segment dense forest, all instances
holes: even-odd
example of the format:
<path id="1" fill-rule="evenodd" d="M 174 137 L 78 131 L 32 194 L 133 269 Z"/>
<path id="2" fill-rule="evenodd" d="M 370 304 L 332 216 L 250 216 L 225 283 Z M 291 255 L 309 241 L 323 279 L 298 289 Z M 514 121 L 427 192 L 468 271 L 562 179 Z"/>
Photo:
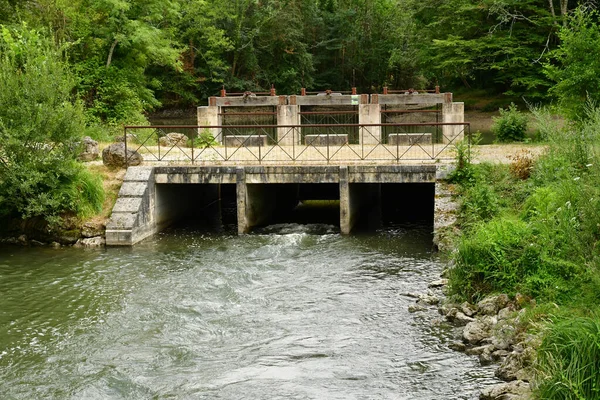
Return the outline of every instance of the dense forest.
<path id="1" fill-rule="evenodd" d="M 599 41 L 594 1 L 540 0 L 138 0 L 0 0 L 0 23 L 5 27 L 4 39 L 31 29 L 59 46 L 76 78 L 75 92 L 83 102 L 87 122 L 137 122 L 144 119 L 144 113 L 161 108 L 182 108 L 199 104 L 224 86 L 228 91 L 265 90 L 274 85 L 280 94 L 298 93 L 300 88 L 346 90 L 354 86 L 362 93 L 379 92 L 383 86 L 399 89 L 432 87 L 440 84 L 444 90 L 480 89 L 491 95 L 506 94 L 536 102 L 550 100 L 552 95 L 584 97 L 600 90 L 593 50 Z M 582 70 L 564 71 L 571 59 L 581 62 Z M 561 44 L 571 41 L 570 51 L 565 52 Z"/>

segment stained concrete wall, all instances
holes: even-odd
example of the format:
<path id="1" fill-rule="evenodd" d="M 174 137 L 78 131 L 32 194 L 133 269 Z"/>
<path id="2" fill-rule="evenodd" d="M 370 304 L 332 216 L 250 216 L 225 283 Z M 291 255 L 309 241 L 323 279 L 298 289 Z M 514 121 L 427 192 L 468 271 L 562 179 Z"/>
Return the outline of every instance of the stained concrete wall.
<path id="1" fill-rule="evenodd" d="M 132 245 L 157 232 L 157 228 L 155 216 L 155 194 L 154 171 L 153 167 L 129 167 L 120 190 L 110 218 L 106 228 L 106 245 Z"/>
<path id="2" fill-rule="evenodd" d="M 220 114 L 221 110 L 221 107 L 208 105 L 210 106 L 197 107 L 197 124 L 200 126 L 221 126 L 223 122 Z M 208 131 L 218 143 L 223 143 L 223 137 L 221 129 L 217 128 L 208 128 Z M 202 135 L 205 128 L 198 128 L 198 136 Z"/>
<path id="3" fill-rule="evenodd" d="M 314 96 L 255 96 L 233 97 L 214 97 L 209 100 L 210 106 L 197 107 L 198 125 L 221 126 L 223 121 L 220 113 L 224 107 L 259 107 L 270 106 L 277 107 L 277 125 L 301 125 L 299 113 L 301 106 L 359 106 L 359 124 L 381 124 L 381 105 L 401 106 L 405 108 L 430 106 L 442 104 L 442 123 L 464 123 L 464 103 L 454 102 L 452 93 L 434 94 L 430 93 L 384 94 L 362 95 L 340 95 L 334 93 L 330 95 Z M 301 135 L 300 128 L 282 128 L 277 128 L 278 144 L 284 146 L 297 145 L 301 143 Z M 359 144 L 375 145 L 381 143 L 381 127 L 372 126 L 362 128 L 359 137 Z M 455 143 L 464 137 L 464 125 L 443 126 L 443 143 Z M 220 144 L 224 143 L 220 129 L 214 128 L 209 128 L 210 132 Z"/>
<path id="4" fill-rule="evenodd" d="M 444 123 L 464 123 L 464 103 L 460 102 L 454 102 L 450 103 L 444 103 L 442 107 L 442 118 Z M 443 143 L 451 143 L 455 144 L 464 138 L 465 125 L 443 125 Z"/>

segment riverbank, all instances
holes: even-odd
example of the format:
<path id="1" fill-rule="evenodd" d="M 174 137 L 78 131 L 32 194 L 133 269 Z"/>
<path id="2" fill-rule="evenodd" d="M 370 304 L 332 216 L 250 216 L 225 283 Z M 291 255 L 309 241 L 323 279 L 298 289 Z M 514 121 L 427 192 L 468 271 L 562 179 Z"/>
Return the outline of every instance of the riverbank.
<path id="1" fill-rule="evenodd" d="M 444 314 L 451 317 L 459 312 L 460 319 L 471 318 L 466 311 L 490 296 L 506 296 L 517 314 L 508 324 L 522 334 L 513 346 L 523 350 L 528 371 L 521 377 L 514 373 L 512 378 L 527 380 L 533 389 L 533 397 L 547 399 L 596 398 L 600 375 L 596 362 L 599 352 L 597 344 L 600 340 L 600 310 L 597 305 L 600 288 L 600 256 L 598 252 L 600 219 L 600 156 L 596 150 L 600 141 L 600 111 L 592 111 L 586 122 L 568 126 L 555 126 L 548 130 L 549 144 L 542 154 L 522 153 L 507 164 L 487 162 L 465 165 L 455 188 L 460 201 L 457 223 L 461 234 L 456 235 L 451 267 L 446 275 L 449 280 L 447 294 L 452 304 Z M 501 319 L 499 313 L 492 321 L 484 315 L 477 321 L 468 321 L 461 341 L 470 344 L 469 331 L 495 331 Z M 490 352 L 486 347 L 476 346 L 485 360 L 500 347 Z M 493 344 L 494 338 L 481 340 L 485 346 Z M 523 385 L 513 384 L 520 389 Z"/>

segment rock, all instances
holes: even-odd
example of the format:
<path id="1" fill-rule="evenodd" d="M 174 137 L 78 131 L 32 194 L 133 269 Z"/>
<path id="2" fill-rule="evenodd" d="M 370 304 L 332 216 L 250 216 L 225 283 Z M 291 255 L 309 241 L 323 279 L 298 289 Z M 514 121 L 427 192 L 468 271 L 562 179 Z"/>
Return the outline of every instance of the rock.
<path id="1" fill-rule="evenodd" d="M 467 325 L 468 323 L 476 321 L 475 319 L 467 316 L 455 308 L 452 308 L 448 313 L 446 316 L 447 320 L 457 325 L 462 326 Z"/>
<path id="2" fill-rule="evenodd" d="M 443 303 L 438 307 L 438 311 L 441 315 L 445 316 L 449 316 L 447 315 L 454 310 L 458 311 L 455 306 L 451 303 Z"/>
<path id="3" fill-rule="evenodd" d="M 521 381 L 511 381 L 513 382 L 504 383 L 488 387 L 489 388 L 484 389 L 480 395 L 480 400 L 525 400 L 530 398 L 531 394 L 531 389 L 529 383 Z"/>
<path id="4" fill-rule="evenodd" d="M 440 300 L 437 296 L 429 294 L 420 294 L 418 302 L 430 305 L 436 305 L 438 304 Z"/>
<path id="5" fill-rule="evenodd" d="M 467 302 L 465 302 L 460 305 L 460 311 L 469 317 L 473 317 L 477 312 L 477 307 Z"/>
<path id="6" fill-rule="evenodd" d="M 494 334 L 492 338 L 492 343 L 497 349 L 501 350 L 505 350 L 509 349 L 513 342 L 515 336 L 516 330 L 514 326 L 506 324 L 503 324 Z"/>
<path id="7" fill-rule="evenodd" d="M 411 313 L 427 311 L 427 308 L 421 305 L 417 304 L 413 305 L 409 305 L 408 310 Z"/>
<path id="8" fill-rule="evenodd" d="M 61 248 L 61 244 L 57 242 L 52 242 L 50 245 L 51 248 L 57 249 Z"/>
<path id="9" fill-rule="evenodd" d="M 484 353 L 485 352 L 489 353 L 491 356 L 491 353 L 493 349 L 493 345 L 489 344 L 485 345 L 471 348 L 466 350 L 465 353 L 469 355 L 480 355 Z"/>
<path id="10" fill-rule="evenodd" d="M 490 296 L 480 301 L 477 305 L 478 313 L 484 315 L 497 315 L 499 311 L 504 308 L 508 305 L 510 300 L 506 294 L 502 294 L 498 295 Z"/>
<path id="11" fill-rule="evenodd" d="M 428 284 L 428 287 L 431 288 L 438 288 L 443 287 L 448 285 L 448 279 L 441 279 L 439 280 L 433 281 Z"/>
<path id="12" fill-rule="evenodd" d="M 495 376 L 505 381 L 524 380 L 529 380 L 531 373 L 529 367 L 533 362 L 535 355 L 535 350 L 532 348 L 525 348 L 522 352 L 512 351 L 506 358 L 495 372 Z"/>
<path id="13" fill-rule="evenodd" d="M 466 351 L 466 346 L 464 343 L 460 342 L 453 342 L 448 345 L 448 347 L 452 350 L 462 352 Z"/>
<path id="14" fill-rule="evenodd" d="M 19 244 L 23 245 L 27 245 L 28 244 L 28 240 L 26 235 L 24 233 L 17 238 Z"/>
<path id="15" fill-rule="evenodd" d="M 78 159 L 85 162 L 93 161 L 97 159 L 99 155 L 99 151 L 98 142 L 94 140 L 88 136 L 87 136 L 82 139 L 82 152 L 79 154 Z"/>
<path id="16" fill-rule="evenodd" d="M 478 344 L 490 337 L 491 328 L 495 323 L 495 319 L 489 318 L 485 318 L 473 321 L 468 323 L 465 327 L 463 334 L 463 340 L 468 343 L 474 345 Z"/>
<path id="17" fill-rule="evenodd" d="M 143 160 L 142 156 L 138 152 L 128 149 L 127 150 L 127 156 L 125 156 L 125 143 L 114 143 L 104 149 L 102 153 L 103 164 L 110 167 L 117 167 L 136 166 L 141 164 Z"/>
<path id="18" fill-rule="evenodd" d="M 72 230 L 68 230 L 60 232 L 56 238 L 59 243 L 63 245 L 71 245 L 76 243 L 79 239 L 81 235 L 81 233 L 78 229 L 74 229 Z"/>
<path id="19" fill-rule="evenodd" d="M 510 353 L 506 350 L 497 350 L 492 353 L 492 356 L 495 361 L 504 360 Z"/>
<path id="20" fill-rule="evenodd" d="M 92 238 L 97 236 L 101 236 L 104 234 L 105 228 L 103 224 L 102 223 L 88 221 L 88 222 L 84 223 L 82 227 L 81 235 L 85 238 Z"/>
<path id="21" fill-rule="evenodd" d="M 170 147 L 174 146 L 185 147 L 188 139 L 186 135 L 179 133 L 169 133 L 164 136 L 160 137 L 159 142 L 160 146 Z"/>
<path id="22" fill-rule="evenodd" d="M 494 361 L 492 354 L 493 345 L 485 348 L 483 352 L 479 355 L 479 361 L 482 366 L 486 366 L 492 364 Z"/>
<path id="23" fill-rule="evenodd" d="M 80 239 L 75 243 L 74 247 L 87 248 L 94 248 L 103 247 L 105 244 L 105 239 L 100 236 L 95 237 L 82 239 Z"/>
<path id="24" fill-rule="evenodd" d="M 40 247 L 45 245 L 46 244 L 37 240 L 31 240 L 30 243 L 31 245 Z"/>
<path id="25" fill-rule="evenodd" d="M 506 320 L 512 317 L 514 310 L 512 307 L 505 307 L 498 312 L 497 316 L 499 320 Z"/>

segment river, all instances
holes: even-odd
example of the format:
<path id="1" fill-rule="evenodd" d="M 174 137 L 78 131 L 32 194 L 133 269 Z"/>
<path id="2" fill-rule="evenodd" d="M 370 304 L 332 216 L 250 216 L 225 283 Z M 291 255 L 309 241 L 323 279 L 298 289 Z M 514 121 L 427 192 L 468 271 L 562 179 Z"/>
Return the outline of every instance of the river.
<path id="1" fill-rule="evenodd" d="M 392 226 L 370 234 L 342 237 L 334 226 L 315 224 L 280 224 L 241 237 L 230 232 L 212 233 L 183 228 L 162 233 L 131 248 L 109 248 L 100 250 L 0 247 L 0 398 L 5 399 L 476 399 L 481 387 L 495 382 L 492 367 L 480 367 L 476 358 L 447 349 L 454 331 L 434 311 L 410 314 L 406 308 L 416 300 L 406 294 L 426 291 L 428 282 L 439 278 L 443 264 L 431 250 L 431 234 L 424 228 Z"/>

